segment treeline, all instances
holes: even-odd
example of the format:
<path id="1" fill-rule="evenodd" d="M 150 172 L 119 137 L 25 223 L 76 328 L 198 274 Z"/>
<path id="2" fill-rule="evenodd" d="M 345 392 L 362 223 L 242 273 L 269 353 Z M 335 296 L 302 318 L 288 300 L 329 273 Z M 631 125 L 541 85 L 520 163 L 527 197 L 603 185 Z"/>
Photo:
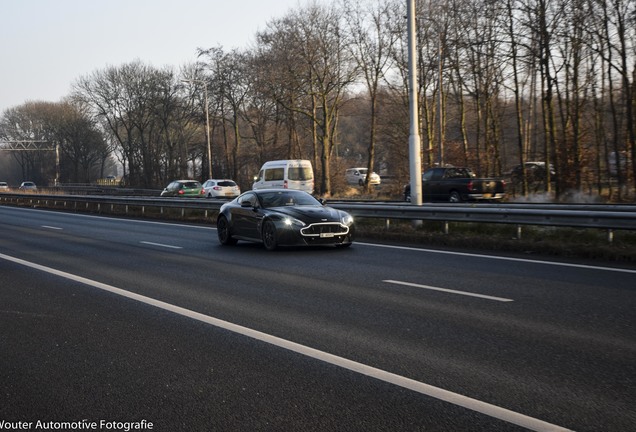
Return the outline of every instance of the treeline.
<path id="1" fill-rule="evenodd" d="M 103 175 L 109 156 L 116 158 L 131 185 L 156 188 L 177 177 L 232 177 L 247 189 L 263 161 L 282 158 L 312 159 L 317 174 L 317 190 L 326 195 L 340 191 L 345 168 L 361 165 L 396 179 L 398 184 L 408 181 L 408 90 L 406 0 L 335 0 L 331 3 L 313 1 L 267 23 L 250 48 L 227 50 L 220 46 L 197 50 L 197 62 L 179 68 L 156 68 L 137 61 L 96 71 L 77 80 L 69 97 L 60 104 L 30 103 L 5 111 L 0 122 L 0 140 L 47 140 L 59 143 L 62 154 L 62 181 L 83 181 Z M 416 0 L 419 98 L 424 168 L 437 164 L 469 165 L 482 176 L 503 176 L 514 166 L 532 160 L 554 165 L 556 176 L 547 169 L 540 188 L 560 195 L 574 191 L 608 196 L 615 201 L 634 198 L 636 160 L 636 2 L 629 0 L 450 0 L 439 2 Z M 51 158 L 50 154 L 15 154 L 25 168 L 46 170 L 51 164 L 28 164 L 24 159 Z M 518 192 L 525 195 L 532 187 L 522 180 Z M 43 111 L 60 111 L 43 121 Z"/>

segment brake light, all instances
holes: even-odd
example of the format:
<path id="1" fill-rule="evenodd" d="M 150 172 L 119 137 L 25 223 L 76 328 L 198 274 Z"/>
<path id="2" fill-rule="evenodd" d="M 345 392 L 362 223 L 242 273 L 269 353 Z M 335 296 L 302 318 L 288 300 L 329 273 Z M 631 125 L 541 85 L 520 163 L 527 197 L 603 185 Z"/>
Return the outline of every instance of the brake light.
<path id="1" fill-rule="evenodd" d="M 202 188 L 200 192 L 201 195 L 205 195 L 205 193 L 206 193 L 204 188 Z"/>
<path id="2" fill-rule="evenodd" d="M 468 191 L 473 191 L 473 181 L 471 181 L 473 180 L 469 181 L 467 185 Z"/>
<path id="3" fill-rule="evenodd" d="M 179 195 L 183 195 L 185 193 L 181 188 L 178 192 Z"/>
<path id="4" fill-rule="evenodd" d="M 213 189 L 219 191 L 217 190 L 221 190 L 221 187 L 217 186 L 214 186 Z"/>
<path id="5" fill-rule="evenodd" d="M 283 186 L 286 190 L 288 187 L 288 181 L 286 180 L 284 180 L 284 184 Z"/>

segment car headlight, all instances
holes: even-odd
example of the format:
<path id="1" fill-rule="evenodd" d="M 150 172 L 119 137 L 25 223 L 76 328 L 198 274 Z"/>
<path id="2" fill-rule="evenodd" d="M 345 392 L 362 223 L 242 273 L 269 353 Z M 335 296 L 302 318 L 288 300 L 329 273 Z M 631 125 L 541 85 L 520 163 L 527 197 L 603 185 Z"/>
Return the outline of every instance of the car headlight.
<path id="1" fill-rule="evenodd" d="M 303 227 L 306 225 L 304 222 L 294 218 L 288 217 L 283 220 L 285 226 L 292 227 L 292 226 Z"/>
<path id="2" fill-rule="evenodd" d="M 341 220 L 344 225 L 348 226 L 352 225 L 354 221 L 352 216 L 348 214 L 345 214 L 341 219 Z"/>

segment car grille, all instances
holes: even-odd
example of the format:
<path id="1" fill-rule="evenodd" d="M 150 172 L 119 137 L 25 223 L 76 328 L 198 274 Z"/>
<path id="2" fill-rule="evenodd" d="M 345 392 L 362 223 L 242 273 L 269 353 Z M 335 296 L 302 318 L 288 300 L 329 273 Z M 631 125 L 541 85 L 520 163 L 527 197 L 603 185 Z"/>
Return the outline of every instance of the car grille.
<path id="1" fill-rule="evenodd" d="M 301 229 L 301 235 L 308 237 L 329 237 L 340 236 L 348 234 L 349 228 L 342 224 L 333 222 L 335 223 L 315 223 Z"/>

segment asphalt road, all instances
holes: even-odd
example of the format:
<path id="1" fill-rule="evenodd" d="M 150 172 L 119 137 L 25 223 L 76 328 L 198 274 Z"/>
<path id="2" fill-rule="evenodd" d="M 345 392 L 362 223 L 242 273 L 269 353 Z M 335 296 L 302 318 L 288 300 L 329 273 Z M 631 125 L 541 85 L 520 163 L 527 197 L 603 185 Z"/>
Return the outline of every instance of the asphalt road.
<path id="1" fill-rule="evenodd" d="M 80 430 L 241 431 L 501 431 L 532 430 L 625 431 L 636 430 L 636 267 L 613 268 L 603 263 L 567 263 L 356 243 L 349 249 L 288 249 L 270 253 L 260 246 L 240 242 L 236 247 L 221 247 L 211 226 L 170 224 L 7 207 L 0 207 L 0 430 Z"/>

